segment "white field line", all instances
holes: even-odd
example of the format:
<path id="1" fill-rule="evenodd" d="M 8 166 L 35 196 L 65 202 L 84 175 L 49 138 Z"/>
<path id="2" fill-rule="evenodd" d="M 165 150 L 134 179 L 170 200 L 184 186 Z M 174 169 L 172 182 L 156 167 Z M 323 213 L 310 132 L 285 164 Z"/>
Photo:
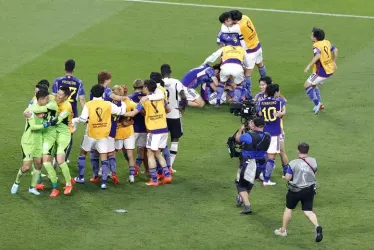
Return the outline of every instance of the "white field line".
<path id="1" fill-rule="evenodd" d="M 374 16 L 351 15 L 347 14 L 337 14 L 331 13 L 313 12 L 304 11 L 284 10 L 275 9 L 255 8 L 244 7 L 226 6 L 217 5 L 195 4 L 191 3 L 169 2 L 161 1 L 143 0 L 124 0 L 122 1 L 129 2 L 147 3 L 154 4 L 158 4 L 171 5 L 182 6 L 199 7 L 210 8 L 233 9 L 238 9 L 255 11 L 264 12 L 288 13 L 293 14 L 303 14 L 308 15 L 327 16 L 338 17 L 349 18 L 372 19 L 374 19 Z"/>

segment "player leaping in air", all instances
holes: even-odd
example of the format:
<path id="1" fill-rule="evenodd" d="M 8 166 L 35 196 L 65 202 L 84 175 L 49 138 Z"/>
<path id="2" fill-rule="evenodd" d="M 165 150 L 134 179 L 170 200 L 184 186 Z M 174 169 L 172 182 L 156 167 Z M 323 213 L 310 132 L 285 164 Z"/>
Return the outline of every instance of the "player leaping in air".
<path id="1" fill-rule="evenodd" d="M 304 84 L 305 90 L 310 99 L 314 102 L 315 107 L 313 109 L 314 113 L 317 114 L 324 109 L 321 98 L 320 91 L 318 85 L 322 84 L 325 80 L 331 77 L 335 71 L 336 67 L 336 61 L 338 54 L 338 49 L 327 40 L 325 40 L 325 34 L 323 30 L 318 28 L 313 28 L 311 37 L 313 44 L 313 52 L 314 56 L 310 63 L 305 68 L 304 72 L 308 72 L 313 65 L 313 72 Z"/>

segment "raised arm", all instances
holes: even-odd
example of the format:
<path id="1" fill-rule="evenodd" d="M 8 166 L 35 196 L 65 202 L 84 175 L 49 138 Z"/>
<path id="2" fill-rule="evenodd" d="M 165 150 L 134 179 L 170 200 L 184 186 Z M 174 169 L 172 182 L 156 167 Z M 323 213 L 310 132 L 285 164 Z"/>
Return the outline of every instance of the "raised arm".
<path id="1" fill-rule="evenodd" d="M 222 53 L 222 48 L 219 49 L 212 54 L 207 58 L 205 60 L 203 64 L 204 65 L 209 63 L 213 63 L 218 59 L 221 57 Z"/>

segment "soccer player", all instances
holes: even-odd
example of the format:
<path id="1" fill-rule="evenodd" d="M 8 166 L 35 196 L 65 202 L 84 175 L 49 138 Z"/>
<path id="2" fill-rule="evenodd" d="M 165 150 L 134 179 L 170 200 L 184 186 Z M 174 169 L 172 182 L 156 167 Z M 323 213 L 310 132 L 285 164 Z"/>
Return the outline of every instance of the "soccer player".
<path id="1" fill-rule="evenodd" d="M 185 94 L 187 98 L 188 102 L 188 106 L 193 107 L 203 107 L 205 104 L 204 100 L 201 97 L 194 89 L 205 83 L 209 84 L 215 92 L 219 83 L 214 71 L 212 67 L 204 64 L 202 66 L 192 69 L 183 76 L 181 82 L 185 87 Z"/>
<path id="2" fill-rule="evenodd" d="M 269 186 L 276 185 L 276 183 L 270 181 L 271 174 L 274 168 L 276 154 L 280 153 L 280 137 L 282 133 L 281 121 L 281 117 L 285 115 L 286 111 L 284 103 L 279 98 L 280 91 L 278 84 L 271 84 L 266 87 L 266 97 L 259 102 L 260 114 L 264 118 L 265 122 L 264 132 L 268 132 L 271 136 L 271 142 L 269 147 L 267 151 L 268 157 L 264 171 L 263 170 L 264 179 L 263 186 Z"/>
<path id="3" fill-rule="evenodd" d="M 69 168 L 66 161 L 65 161 L 71 139 L 71 133 L 72 129 L 69 125 L 73 119 L 74 113 L 69 97 L 71 96 L 71 92 L 68 86 L 61 86 L 57 92 L 56 99 L 58 106 L 58 122 L 56 128 L 56 144 L 57 148 L 56 151 L 56 155 L 57 163 L 61 169 L 66 183 L 64 194 L 67 195 L 72 192 L 73 184 L 74 181 L 71 177 Z"/>
<path id="4" fill-rule="evenodd" d="M 323 84 L 324 81 L 332 76 L 336 69 L 336 61 L 338 54 L 338 49 L 327 40 L 325 40 L 325 34 L 323 30 L 318 28 L 313 28 L 311 37 L 313 44 L 313 52 L 314 56 L 310 63 L 305 68 L 304 72 L 308 72 L 313 65 L 313 72 L 304 84 L 305 90 L 308 96 L 314 103 L 313 113 L 317 114 L 324 109 L 321 98 L 320 90 L 317 85 Z"/>
<path id="5" fill-rule="evenodd" d="M 104 93 L 104 85 L 98 84 L 91 87 L 92 100 L 86 103 L 79 118 L 73 118 L 73 124 L 80 122 L 83 123 L 87 123 L 87 133 L 84 137 L 81 147 L 81 150 L 78 163 L 79 176 L 74 178 L 77 183 L 84 183 L 84 171 L 86 164 L 86 158 L 87 152 L 90 152 L 94 147 L 100 154 L 102 169 L 102 176 L 101 189 L 107 189 L 107 180 L 109 169 L 107 156 L 108 152 L 108 137 L 110 133 L 111 125 L 111 114 L 119 115 L 123 115 L 127 107 L 122 103 L 121 108 L 108 101 L 104 101 L 102 97 Z M 97 171 L 92 178 L 98 178 Z"/>
<path id="6" fill-rule="evenodd" d="M 166 112 L 165 108 L 167 105 L 166 101 L 164 100 L 152 101 L 148 100 L 143 103 L 138 104 L 135 110 L 131 112 L 128 112 L 124 115 L 128 117 L 133 117 L 137 114 L 145 110 L 145 123 L 148 131 L 147 138 L 147 150 L 149 169 L 151 177 L 150 181 L 146 183 L 146 185 L 153 186 L 158 186 L 159 182 L 157 177 L 156 166 L 156 158 L 161 166 L 163 170 L 165 177 L 161 181 L 162 185 L 163 184 L 171 183 L 172 177 L 170 173 L 165 160 L 162 155 L 160 150 L 166 147 L 167 143 L 168 135 L 168 131 L 166 119 Z M 143 90 L 146 95 L 152 95 L 155 91 L 158 85 L 152 80 L 146 80 L 144 83 L 144 90 Z"/>
<path id="7" fill-rule="evenodd" d="M 238 33 L 232 32 L 234 33 L 228 32 L 224 32 L 220 31 L 217 36 L 217 45 L 220 47 L 229 46 L 227 45 L 236 46 L 241 46 L 239 35 Z M 224 13 L 220 15 L 219 20 L 222 25 L 225 25 L 228 20 L 232 21 L 231 20 L 231 16 L 230 12 L 224 12 Z"/>
<path id="8" fill-rule="evenodd" d="M 170 152 L 170 166 L 171 172 L 175 172 L 173 166 L 178 151 L 179 139 L 183 136 L 183 132 L 181 116 L 181 111 L 183 114 L 187 105 L 187 98 L 185 94 L 183 84 L 178 80 L 170 77 L 172 72 L 170 65 L 166 64 L 162 64 L 160 70 L 164 81 L 168 99 L 168 107 L 170 111 L 166 116 L 168 131 L 169 129 L 171 139 Z M 181 102 L 181 105 L 178 103 Z"/>
<path id="9" fill-rule="evenodd" d="M 104 90 L 103 97 L 104 100 L 109 98 L 112 100 L 118 101 L 122 101 L 126 99 L 128 99 L 128 97 L 124 96 L 119 96 L 113 93 L 110 87 L 110 85 L 112 81 L 112 76 L 111 72 L 105 70 L 98 73 L 98 84 L 100 84 L 104 86 Z M 90 100 L 92 99 L 91 97 Z"/>
<path id="10" fill-rule="evenodd" d="M 243 64 L 245 67 L 249 63 L 245 56 L 245 50 L 240 46 L 226 46 L 219 49 L 206 59 L 203 64 L 212 63 L 221 58 L 222 60 L 220 68 L 220 83 L 217 89 L 217 105 L 220 105 L 221 98 L 224 91 L 224 84 L 231 78 L 233 78 L 233 83 L 230 83 L 235 86 L 235 91 L 234 102 L 240 102 L 244 98 L 243 93 L 242 84 L 244 80 L 244 73 Z"/>
<path id="11" fill-rule="evenodd" d="M 23 157 L 23 165 L 19 170 L 17 174 L 16 180 L 11 189 L 11 194 L 16 194 L 18 190 L 21 179 L 30 168 L 33 162 L 34 164 L 34 170 L 32 176 L 31 184 L 29 189 L 29 193 L 36 195 L 40 195 L 40 194 L 35 187 L 41 173 L 42 163 L 42 130 L 52 126 L 56 125 L 57 120 L 53 120 L 49 122 L 44 120 L 47 110 L 45 107 L 49 101 L 49 92 L 45 89 L 40 89 L 36 94 L 36 100 L 28 109 L 28 110 L 32 117 L 26 118 L 26 122 L 24 132 L 21 139 L 21 145 Z M 43 112 L 37 113 L 34 112 L 35 109 L 41 110 L 39 109 L 43 108 Z"/>
<path id="12" fill-rule="evenodd" d="M 48 176 L 52 183 L 52 191 L 50 195 L 51 198 L 57 197 L 60 192 L 58 189 L 57 176 L 56 172 L 52 164 L 53 155 L 54 153 L 57 136 L 57 131 L 55 126 L 53 127 L 49 127 L 44 130 L 42 134 L 43 140 L 43 165 L 47 172 Z M 55 99 L 49 98 L 49 102 L 46 106 L 48 111 L 47 114 L 47 119 L 49 120 L 58 117 L 58 106 Z"/>
<path id="13" fill-rule="evenodd" d="M 70 94 L 68 100 L 71 104 L 73 113 L 73 117 L 78 117 L 78 110 L 77 106 L 78 98 L 83 109 L 83 107 L 86 101 L 85 96 L 84 86 L 82 81 L 74 76 L 75 65 L 75 61 L 72 59 L 70 59 L 65 62 L 65 76 L 60 77 L 55 79 L 52 88 L 52 93 L 56 96 L 61 86 L 69 88 Z M 68 148 L 66 154 L 66 159 L 68 163 L 68 157 L 69 157 L 73 142 L 72 139 L 73 138 L 71 135 L 71 140 Z"/>
<path id="14" fill-rule="evenodd" d="M 140 167 L 144 159 L 144 165 L 147 174 L 148 172 L 148 162 L 146 158 L 147 156 L 145 149 L 146 147 L 146 143 L 147 131 L 145 123 L 145 119 L 143 114 L 139 113 L 132 118 L 134 122 L 133 127 L 134 129 L 135 143 L 137 147 L 137 156 L 135 166 L 135 176 L 137 176 L 139 171 Z M 136 79 L 133 84 L 134 92 L 128 97 L 136 103 L 140 102 L 141 98 L 146 95 L 142 92 L 144 87 L 144 81 L 140 79 Z"/>
<path id="15" fill-rule="evenodd" d="M 111 119 L 111 127 L 110 132 L 108 138 L 108 157 L 109 167 L 111 175 L 112 181 L 113 179 L 114 184 L 120 184 L 119 178 L 117 177 L 116 172 L 116 141 L 117 129 L 119 125 L 119 121 L 120 117 L 116 114 L 112 114 Z M 114 86 L 112 90 L 111 90 L 113 94 L 120 97 L 124 96 L 124 91 L 122 87 L 118 85 Z M 106 101 L 112 102 L 115 106 L 121 107 L 124 101 L 120 101 L 112 100 L 110 97 L 106 95 L 104 99 Z M 90 181 L 95 183 L 99 183 L 99 179 L 97 175 L 96 176 L 97 165 L 92 165 L 96 167 L 95 168 L 94 172 L 95 172 L 94 176 L 95 177 L 90 179 Z"/>
<path id="16" fill-rule="evenodd" d="M 255 97 L 255 101 L 257 105 L 257 111 L 259 111 L 260 113 L 259 102 L 262 100 L 266 98 L 266 87 L 271 84 L 272 84 L 272 78 L 269 76 L 264 76 L 266 77 L 261 77 L 259 80 L 259 85 L 260 91 Z M 281 120 L 281 124 L 282 132 L 280 138 L 280 154 L 283 170 L 283 174 L 284 174 L 289 165 L 288 164 L 289 162 L 285 147 L 285 135 L 283 123 L 283 116 Z M 279 99 L 283 104 L 287 104 L 287 99 L 282 95 L 281 95 L 279 91 Z M 263 179 L 263 175 L 262 178 L 260 175 L 260 179 Z"/>
<path id="17" fill-rule="evenodd" d="M 257 32 L 252 21 L 248 16 L 244 15 L 238 10 L 234 10 L 230 12 L 231 16 L 226 18 L 225 22 L 221 27 L 221 32 L 234 32 L 239 34 L 240 41 L 242 46 L 246 51 L 246 56 L 249 63 L 246 67 L 245 74 L 246 78 L 245 85 L 247 90 L 251 95 L 251 75 L 255 65 L 258 67 L 259 72 L 261 76 L 266 76 L 266 70 L 265 66 L 263 62 L 262 49 L 258 36 Z"/>

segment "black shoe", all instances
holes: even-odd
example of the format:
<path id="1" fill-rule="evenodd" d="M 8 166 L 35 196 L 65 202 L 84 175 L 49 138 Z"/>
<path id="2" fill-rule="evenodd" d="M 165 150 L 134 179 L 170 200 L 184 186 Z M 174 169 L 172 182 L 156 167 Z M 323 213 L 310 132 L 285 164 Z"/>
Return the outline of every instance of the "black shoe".
<path id="1" fill-rule="evenodd" d="M 245 207 L 241 212 L 241 214 L 251 214 L 252 213 L 252 209 L 251 206 L 247 207 L 246 205 Z"/>
<path id="2" fill-rule="evenodd" d="M 323 237 L 322 231 L 322 227 L 320 226 L 319 225 L 316 229 L 316 239 L 315 237 L 316 242 L 318 242 L 322 241 Z"/>

